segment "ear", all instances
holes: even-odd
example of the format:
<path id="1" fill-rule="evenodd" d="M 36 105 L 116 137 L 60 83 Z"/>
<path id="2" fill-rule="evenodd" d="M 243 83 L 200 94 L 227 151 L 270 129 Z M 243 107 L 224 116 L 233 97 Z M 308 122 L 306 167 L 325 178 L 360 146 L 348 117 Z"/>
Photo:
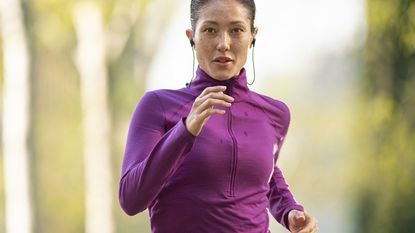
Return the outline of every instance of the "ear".
<path id="1" fill-rule="evenodd" d="M 192 40 L 193 38 L 193 33 L 192 29 L 187 29 L 186 31 L 186 35 L 189 40 Z"/>
<path id="2" fill-rule="evenodd" d="M 258 28 L 256 27 L 255 27 L 253 32 L 252 33 L 252 40 L 250 40 L 254 43 L 251 43 L 250 48 L 252 48 L 255 44 L 256 36 L 258 32 Z"/>
<path id="3" fill-rule="evenodd" d="M 252 34 L 254 38 L 257 36 L 258 31 L 258 27 L 256 27 L 255 26 L 254 31 Z"/>

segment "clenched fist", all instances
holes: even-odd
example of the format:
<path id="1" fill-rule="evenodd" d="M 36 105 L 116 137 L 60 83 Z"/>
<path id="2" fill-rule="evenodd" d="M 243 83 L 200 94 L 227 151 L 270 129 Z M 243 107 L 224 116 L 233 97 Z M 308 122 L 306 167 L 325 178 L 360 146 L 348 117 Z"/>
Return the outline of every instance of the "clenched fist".
<path id="1" fill-rule="evenodd" d="M 292 233 L 314 233 L 318 231 L 317 223 L 316 219 L 308 214 L 308 213 L 296 210 L 293 210 L 289 212 L 288 218 L 289 228 Z"/>

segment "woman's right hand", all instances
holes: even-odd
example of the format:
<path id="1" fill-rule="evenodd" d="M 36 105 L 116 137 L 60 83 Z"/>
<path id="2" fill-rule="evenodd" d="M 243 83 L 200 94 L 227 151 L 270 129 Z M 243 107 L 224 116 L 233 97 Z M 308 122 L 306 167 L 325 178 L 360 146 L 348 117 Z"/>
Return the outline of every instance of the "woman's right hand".
<path id="1" fill-rule="evenodd" d="M 206 122 L 207 122 L 211 115 L 216 114 L 223 114 L 226 112 L 220 109 L 214 108 L 216 106 L 231 107 L 231 103 L 235 100 L 231 96 L 224 94 L 225 89 L 226 91 L 226 86 L 213 86 L 205 88 L 201 94 L 196 98 L 188 115 L 185 123 L 188 130 L 193 136 L 198 136 Z"/>

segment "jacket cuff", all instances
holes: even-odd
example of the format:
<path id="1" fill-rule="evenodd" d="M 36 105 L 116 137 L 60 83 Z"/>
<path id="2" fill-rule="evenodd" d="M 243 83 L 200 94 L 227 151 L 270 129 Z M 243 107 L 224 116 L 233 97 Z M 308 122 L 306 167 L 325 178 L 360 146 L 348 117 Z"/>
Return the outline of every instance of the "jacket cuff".
<path id="1" fill-rule="evenodd" d="M 176 129 L 179 134 L 181 138 L 181 139 L 188 140 L 193 140 L 197 137 L 190 133 L 185 124 L 186 120 L 187 117 L 183 117 L 179 123 L 178 124 L 177 129 Z"/>

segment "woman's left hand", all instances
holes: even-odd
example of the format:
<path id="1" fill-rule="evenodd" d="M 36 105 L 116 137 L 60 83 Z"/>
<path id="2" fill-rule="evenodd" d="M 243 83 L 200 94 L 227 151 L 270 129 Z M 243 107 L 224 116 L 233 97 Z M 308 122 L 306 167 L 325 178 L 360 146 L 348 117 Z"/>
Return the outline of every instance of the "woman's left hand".
<path id="1" fill-rule="evenodd" d="M 296 210 L 291 210 L 288 215 L 288 220 L 289 228 L 292 233 L 313 233 L 317 232 L 318 228 L 316 219 L 310 215 L 308 213 Z"/>

